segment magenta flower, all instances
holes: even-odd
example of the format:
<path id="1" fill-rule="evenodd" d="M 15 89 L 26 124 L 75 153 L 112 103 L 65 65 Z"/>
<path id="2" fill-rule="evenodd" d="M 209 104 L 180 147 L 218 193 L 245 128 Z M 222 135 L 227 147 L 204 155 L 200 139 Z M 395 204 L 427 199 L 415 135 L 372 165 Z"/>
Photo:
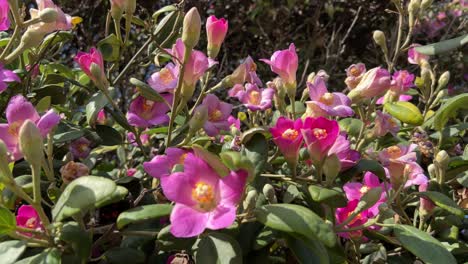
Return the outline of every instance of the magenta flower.
<path id="1" fill-rule="evenodd" d="M 70 30 L 73 26 L 72 21 L 72 17 L 69 15 L 64 13 L 61 8 L 54 4 L 53 0 L 36 0 L 37 5 L 38 9 L 31 8 L 30 11 L 31 19 L 39 18 L 40 12 L 48 8 L 54 9 L 57 13 L 57 17 L 55 21 L 48 23 L 41 22 L 30 25 L 28 28 L 37 32 L 40 32 L 45 34 L 50 33 L 57 30 Z"/>
<path id="2" fill-rule="evenodd" d="M 84 137 L 82 137 L 76 140 L 75 140 L 70 144 L 70 148 L 69 149 L 72 154 L 74 158 L 85 159 L 90 153 L 92 148 L 91 147 L 91 141 Z"/>
<path id="3" fill-rule="evenodd" d="M 405 183 L 404 187 L 407 188 L 414 185 L 419 185 L 428 184 L 428 179 L 420 165 L 416 162 L 411 162 L 406 165 L 403 173 L 407 173 L 408 175 L 407 181 Z"/>
<path id="4" fill-rule="evenodd" d="M 168 177 L 161 178 L 161 186 L 166 197 L 177 204 L 173 208 L 170 218 L 171 224 L 170 232 L 176 237 L 191 237 L 199 235 L 207 228 L 214 230 L 222 229 L 232 225 L 236 217 L 236 207 L 243 194 L 246 181 L 248 174 L 244 171 L 232 171 L 228 176 L 221 178 L 204 160 L 189 153 L 184 161 L 184 172 L 177 172 L 172 174 Z"/>
<path id="5" fill-rule="evenodd" d="M 90 78 L 95 84 L 99 86 L 106 82 L 107 82 L 105 72 L 103 56 L 99 50 L 93 47 L 91 48 L 89 53 L 79 51 L 77 55 L 76 55 L 74 59 L 76 63 L 78 63 L 83 72 L 90 77 Z M 96 73 L 94 73 L 90 70 L 93 64 L 100 70 L 99 76 L 95 76 Z"/>
<path id="6" fill-rule="evenodd" d="M 347 76 L 348 77 L 344 80 L 349 89 L 353 89 L 358 85 L 366 71 L 366 67 L 363 63 L 359 63 L 357 64 L 353 64 L 347 68 L 346 72 Z"/>
<path id="7" fill-rule="evenodd" d="M 135 134 L 131 132 L 128 132 L 127 135 L 127 139 L 132 145 L 137 146 L 139 145 L 137 144 Z M 143 133 L 141 133 L 140 138 L 142 144 L 144 145 L 148 145 L 149 143 L 150 135 Z"/>
<path id="8" fill-rule="evenodd" d="M 240 132 L 241 121 L 237 118 L 236 118 L 231 115 L 228 118 L 228 122 L 231 128 L 233 126 L 239 130 Z"/>
<path id="9" fill-rule="evenodd" d="M 328 152 L 335 142 L 339 134 L 339 127 L 338 122 L 334 120 L 330 120 L 323 117 L 314 118 L 308 117 L 304 121 L 302 130 L 301 131 L 305 141 L 309 153 L 312 160 L 314 164 L 320 164 L 323 160 L 328 154 Z"/>
<path id="10" fill-rule="evenodd" d="M 333 116 L 346 117 L 351 116 L 355 113 L 350 106 L 351 105 L 351 101 L 347 96 L 342 93 L 329 93 L 325 84 L 324 80 L 321 78 L 315 78 L 313 83 L 308 82 L 307 85 L 309 90 L 309 94 L 311 101 L 306 102 L 307 104 L 307 115 L 313 117 L 317 117 L 322 116 L 324 117 Z"/>
<path id="11" fill-rule="evenodd" d="M 384 94 L 391 86 L 390 74 L 387 70 L 380 67 L 376 67 L 366 72 L 359 83 L 348 95 L 351 99 L 356 98 L 370 98 Z"/>
<path id="12" fill-rule="evenodd" d="M 0 65 L 0 93 L 1 93 L 7 89 L 8 85 L 7 83 L 14 82 L 19 82 L 21 81 L 19 77 L 12 71 L 4 68 L 4 67 L 1 63 Z M 0 7 L 0 14 L 1 12 L 1 5 Z"/>
<path id="13" fill-rule="evenodd" d="M 19 227 L 20 227 L 37 230 L 39 231 L 44 229 L 44 227 L 40 219 L 38 214 L 32 205 L 21 205 L 18 210 L 16 217 L 16 222 Z M 22 233 L 22 234 L 30 237 L 34 235 L 30 233 Z"/>
<path id="14" fill-rule="evenodd" d="M 391 85 L 390 89 L 395 92 L 399 94 L 407 92 L 410 88 L 414 86 L 414 84 L 415 76 L 407 71 L 405 70 L 401 70 L 395 72 L 392 77 Z"/>
<path id="15" fill-rule="evenodd" d="M 244 62 L 237 67 L 232 74 L 228 76 L 228 84 L 232 86 L 239 85 L 243 88 L 243 84 L 246 82 L 249 83 L 253 83 L 259 86 L 263 86 L 261 81 L 258 77 L 256 73 L 257 66 L 256 65 L 253 60 L 249 55 L 244 61 Z M 229 95 L 232 96 L 234 95 Z"/>
<path id="16" fill-rule="evenodd" d="M 353 212 L 356 208 L 360 200 L 353 200 L 348 202 L 347 206 L 342 208 L 337 208 L 335 214 L 336 220 L 336 224 L 343 223 Z M 375 217 L 369 210 L 365 210 L 360 213 L 345 226 L 345 228 L 350 228 L 359 226 L 365 224 L 369 219 Z M 357 239 L 361 238 L 363 235 L 363 230 L 357 230 L 355 231 L 338 233 L 338 235 L 344 238 L 348 238 Z"/>
<path id="17" fill-rule="evenodd" d="M 8 15 L 9 9 L 9 5 L 7 0 L 0 0 L 0 31 L 5 31 L 9 29 L 10 23 Z"/>
<path id="18" fill-rule="evenodd" d="M 215 136 L 219 134 L 220 130 L 229 130 L 230 126 L 228 120 L 232 110 L 232 105 L 228 103 L 223 102 L 218 99 L 218 97 L 212 94 L 208 94 L 204 99 L 201 105 L 196 108 L 203 106 L 208 108 L 208 119 L 204 125 L 204 130 L 208 136 Z"/>
<path id="19" fill-rule="evenodd" d="M 399 144 L 384 149 L 379 153 L 378 157 L 380 162 L 385 166 L 391 166 L 394 164 L 405 164 L 417 161 L 416 160 L 416 152 L 413 151 L 417 148 L 417 144 L 413 144 L 407 145 Z"/>
<path id="20" fill-rule="evenodd" d="M 382 112 L 378 110 L 376 112 L 377 115 L 374 122 L 375 124 L 373 131 L 373 135 L 376 137 L 380 137 L 384 136 L 388 133 L 390 133 L 394 136 L 396 136 L 396 133 L 399 132 L 400 128 L 399 124 L 396 121 L 391 115 Z"/>
<path id="21" fill-rule="evenodd" d="M 296 164 L 299 156 L 299 151 L 303 143 L 303 137 L 301 131 L 303 127 L 303 123 L 300 118 L 294 121 L 283 117 L 279 117 L 274 127 L 270 128 L 274 143 L 276 144 L 281 152 L 284 156 L 288 163 L 294 165 Z"/>
<path id="22" fill-rule="evenodd" d="M 105 125 L 107 122 L 107 117 L 104 109 L 103 109 L 99 111 L 96 119 L 96 123 L 100 124 L 101 125 Z"/>
<path id="23" fill-rule="evenodd" d="M 271 108 L 272 104 L 272 100 L 275 92 L 275 90 L 271 88 L 259 89 L 257 85 L 248 83 L 245 85 L 246 89 L 245 92 L 237 93 L 239 99 L 248 109 L 252 111 L 265 110 Z"/>
<path id="24" fill-rule="evenodd" d="M 345 192 L 346 196 L 349 201 L 357 200 L 359 201 L 364 194 L 368 192 L 371 188 L 381 187 L 383 192 L 382 191 L 381 197 L 377 203 L 367 210 L 376 216 L 379 212 L 379 205 L 385 202 L 386 198 L 385 185 L 379 181 L 379 178 L 374 174 L 370 172 L 366 172 L 364 176 L 363 183 L 355 182 L 351 182 L 347 183 L 342 187 Z"/>
<path id="25" fill-rule="evenodd" d="M 207 19 L 206 25 L 206 29 L 208 42 L 208 53 L 211 58 L 214 58 L 218 54 L 220 47 L 224 40 L 226 36 L 228 28 L 228 22 L 224 18 L 218 19 L 213 15 Z"/>
<path id="26" fill-rule="evenodd" d="M 429 199 L 422 197 L 421 196 L 420 201 L 419 211 L 426 215 L 429 214 L 431 214 L 434 208 L 435 208 L 435 204 Z M 418 191 L 421 192 L 425 192 L 427 191 L 428 183 L 423 183 L 425 184 L 420 184 L 419 187 Z"/>
<path id="27" fill-rule="evenodd" d="M 340 161 L 341 167 L 341 171 L 347 170 L 348 169 L 354 166 L 361 157 L 360 153 L 358 151 L 350 149 L 350 143 L 347 139 L 345 135 L 339 135 L 334 143 L 328 152 L 328 156 L 330 156 L 335 153 Z"/>
<path id="28" fill-rule="evenodd" d="M 130 125 L 142 128 L 146 128 L 163 124 L 167 124 L 169 121 L 169 117 L 166 113 L 171 109 L 165 102 L 157 102 L 151 101 L 147 99 L 142 96 L 138 96 L 137 98 L 130 103 L 129 110 L 127 113 L 127 119 Z M 165 94 L 161 96 L 171 104 L 173 96 L 170 94 Z"/>
<path id="29" fill-rule="evenodd" d="M 0 124 L 0 139 L 3 140 L 8 149 L 12 153 L 14 160 L 18 160 L 23 157 L 20 151 L 18 143 L 19 143 L 19 131 L 24 122 L 27 120 L 34 122 L 39 129 L 42 136 L 45 138 L 52 128 L 56 126 L 60 121 L 60 116 L 56 114 L 53 110 L 50 110 L 41 117 L 37 112 L 32 104 L 25 98 L 21 95 L 16 95 L 10 100 L 6 109 L 6 118 L 8 123 L 4 124 Z"/>
<path id="30" fill-rule="evenodd" d="M 127 171 L 127 176 L 129 177 L 133 177 L 136 173 L 138 170 L 135 168 L 129 168 Z"/>
<path id="31" fill-rule="evenodd" d="M 178 148 L 170 147 L 166 149 L 166 155 L 158 155 L 154 157 L 151 161 L 143 163 L 143 167 L 146 172 L 151 176 L 155 178 L 160 178 L 165 177 L 170 175 L 174 166 L 178 164 L 183 165 L 188 153 L 192 153 L 190 151 Z"/>
<path id="32" fill-rule="evenodd" d="M 179 74 L 179 68 L 172 63 L 168 63 L 165 67 L 158 72 L 154 73 L 150 77 L 147 82 L 153 89 L 159 93 L 169 92 L 173 93 L 176 87 Z"/>
<path id="33" fill-rule="evenodd" d="M 185 65 L 184 74 L 184 84 L 190 87 L 194 87 L 199 78 L 202 77 L 205 72 L 209 67 L 208 57 L 200 51 L 196 50 L 192 50 L 191 55 Z M 184 61 L 184 57 L 185 47 L 180 37 L 173 46 L 172 50 L 169 51 L 170 53 L 181 61 Z"/>
<path id="34" fill-rule="evenodd" d="M 272 71 L 279 75 L 283 81 L 287 84 L 296 86 L 296 73 L 298 66 L 298 57 L 296 51 L 295 45 L 291 44 L 287 50 L 275 51 L 272 56 L 270 60 L 266 59 L 262 59 L 260 60 L 270 65 Z"/>
<path id="35" fill-rule="evenodd" d="M 411 64 L 420 64 L 424 61 L 426 61 L 430 58 L 428 57 L 430 56 L 419 53 L 414 48 L 422 45 L 416 43 L 411 45 L 408 51 L 408 62 Z"/>

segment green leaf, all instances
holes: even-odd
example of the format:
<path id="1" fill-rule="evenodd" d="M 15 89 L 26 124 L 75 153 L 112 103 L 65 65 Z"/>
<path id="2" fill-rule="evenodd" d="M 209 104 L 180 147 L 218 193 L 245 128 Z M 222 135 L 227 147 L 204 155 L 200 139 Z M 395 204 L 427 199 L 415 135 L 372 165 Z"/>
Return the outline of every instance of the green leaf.
<path id="1" fill-rule="evenodd" d="M 104 39 L 98 42 L 97 46 L 98 48 L 101 52 L 105 61 L 112 62 L 118 61 L 120 58 L 120 52 L 121 42 L 115 34 L 111 34 Z"/>
<path id="2" fill-rule="evenodd" d="M 2 264 L 10 264 L 15 262 L 23 253 L 26 248 L 26 244 L 24 241 L 14 240 L 10 240 L 12 241 L 7 241 L 0 243 L 0 257 Z"/>
<path id="3" fill-rule="evenodd" d="M 40 113 L 47 111 L 50 107 L 51 103 L 51 98 L 50 96 L 46 96 L 39 100 L 39 101 L 36 105 L 36 110 Z"/>
<path id="4" fill-rule="evenodd" d="M 332 154 L 326 158 L 323 167 L 323 171 L 325 175 L 327 180 L 327 184 L 332 184 L 337 176 L 341 170 L 341 162 L 339 158 L 338 158 L 336 154 Z"/>
<path id="5" fill-rule="evenodd" d="M 434 204 L 443 209 L 449 212 L 462 218 L 464 217 L 464 213 L 462 209 L 451 199 L 445 195 L 439 192 L 431 191 L 425 191 L 427 192 L 415 193 L 419 196 L 423 196 L 431 200 Z"/>
<path id="6" fill-rule="evenodd" d="M 310 240 L 317 240 L 317 239 L 327 246 L 332 247 L 336 242 L 336 236 L 330 224 L 325 223 L 319 216 L 307 208 L 293 204 L 274 204 L 272 205 L 266 205 L 254 210 L 254 213 L 258 221 L 271 228 L 277 230 L 292 234 L 301 235 Z"/>
<path id="7" fill-rule="evenodd" d="M 342 191 L 339 191 L 337 187 L 337 189 L 330 189 L 316 185 L 311 185 L 307 188 L 311 196 L 312 200 L 313 200 L 318 203 L 324 203 L 335 208 L 345 207 L 347 203 L 347 201 Z"/>
<path id="8" fill-rule="evenodd" d="M 11 212 L 11 211 L 6 208 L 2 206 L 0 206 L 0 235 L 7 234 L 14 231 L 16 228 L 16 221 L 15 217 Z"/>
<path id="9" fill-rule="evenodd" d="M 169 5 L 165 6 L 153 13 L 152 18 L 155 21 L 157 21 L 159 16 L 160 15 L 166 12 L 170 12 L 178 10 L 176 9 L 178 8 L 174 5 Z"/>
<path id="10" fill-rule="evenodd" d="M 348 135 L 355 136 L 353 137 L 358 137 L 359 133 L 361 129 L 364 124 L 363 123 L 360 119 L 352 118 L 345 118 L 339 121 L 339 125 L 341 129 L 342 130 L 346 131 Z"/>
<path id="11" fill-rule="evenodd" d="M 107 199 L 107 198 L 113 194 L 117 187 L 114 181 L 106 178 L 94 176 L 83 176 L 73 181 L 66 187 L 52 211 L 52 216 L 55 221 L 60 221 L 66 218 L 94 207 L 97 203 Z"/>
<path id="12" fill-rule="evenodd" d="M 195 257 L 196 259 L 196 263 L 233 264 L 242 263 L 242 253 L 239 245 L 236 240 L 226 234 L 218 233 L 213 232 L 201 237 L 199 242 Z"/>
<path id="13" fill-rule="evenodd" d="M 96 131 L 99 136 L 102 140 L 102 145 L 109 146 L 119 145 L 123 144 L 123 140 L 122 136 L 118 131 L 113 128 L 109 126 L 101 125 L 96 125 Z"/>
<path id="14" fill-rule="evenodd" d="M 185 250 L 190 250 L 195 242 L 196 242 L 196 238 L 192 237 L 193 238 L 177 238 L 173 236 L 170 232 L 170 230 L 171 226 L 169 225 L 160 230 L 158 233 L 157 239 L 156 241 L 158 249 L 165 250 L 163 251 Z"/>
<path id="15" fill-rule="evenodd" d="M 468 34 L 466 34 L 466 35 L 451 39 L 423 46 L 416 47 L 415 50 L 420 53 L 422 54 L 429 55 L 435 55 L 440 54 L 451 51 L 460 47 L 461 47 L 467 43 L 468 43 Z"/>
<path id="16" fill-rule="evenodd" d="M 49 49 L 53 46 L 59 43 L 64 43 L 69 41 L 73 39 L 74 37 L 73 33 L 68 31 L 58 31 L 56 32 L 48 35 L 44 40 L 41 45 L 41 53 L 43 49 Z"/>
<path id="17" fill-rule="evenodd" d="M 17 264 L 60 264 L 61 262 L 61 254 L 59 250 L 55 248 L 51 248 L 47 249 L 41 253 L 21 260 L 14 263 Z"/>
<path id="18" fill-rule="evenodd" d="M 165 102 L 165 99 L 155 90 L 147 84 L 135 78 L 130 78 L 130 83 L 136 87 L 141 96 L 151 101 L 158 102 Z"/>
<path id="19" fill-rule="evenodd" d="M 86 106 L 86 117 L 88 124 L 92 127 L 96 126 L 95 125 L 97 116 L 100 110 L 101 110 L 107 105 L 108 101 L 106 97 L 102 92 L 98 92 L 93 95 L 90 99 L 90 100 Z"/>
<path id="20" fill-rule="evenodd" d="M 244 143 L 245 147 L 244 151 L 247 158 L 254 164 L 255 168 L 255 176 L 259 175 L 263 170 L 267 162 L 268 154 L 267 156 L 268 150 L 268 143 L 264 135 L 260 133 L 255 133 L 248 142 Z"/>
<path id="21" fill-rule="evenodd" d="M 364 172 L 369 171 L 373 173 L 378 176 L 381 180 L 386 180 L 386 176 L 385 171 L 381 164 L 378 162 L 374 160 L 361 159 L 354 167 L 341 174 L 342 180 L 343 178 L 345 182 L 349 180 L 353 177 L 363 173 Z"/>
<path id="22" fill-rule="evenodd" d="M 109 262 L 107 263 L 116 264 L 128 264 L 130 263 L 135 264 L 144 263 L 146 258 L 145 254 L 141 251 L 136 249 L 131 248 L 127 248 L 117 247 L 109 250 L 104 253 L 104 258 Z"/>
<path id="23" fill-rule="evenodd" d="M 180 11 L 169 12 L 158 24 L 154 32 L 155 36 L 155 42 L 160 43 L 162 48 L 167 48 L 171 46 L 175 41 L 178 35 L 177 33 L 174 34 L 173 32 L 178 32 L 180 27 L 182 26 L 182 20 L 183 16 Z"/>
<path id="24" fill-rule="evenodd" d="M 390 114 L 394 117 L 402 122 L 413 125 L 420 125 L 423 123 L 424 119 L 418 107 L 411 103 L 410 102 L 398 101 L 399 102 L 387 103 L 384 104 L 384 109 Z"/>
<path id="25" fill-rule="evenodd" d="M 8 208 L 13 210 L 16 206 L 17 197 L 16 194 L 6 187 L 2 192 L 2 197 L 3 205 Z M 30 175 L 22 175 L 14 178 L 16 185 L 20 186 L 26 193 L 32 193 L 32 187 L 33 189 L 32 180 L 32 176 Z"/>
<path id="26" fill-rule="evenodd" d="M 444 128 L 450 117 L 452 117 L 456 116 L 458 110 L 461 109 L 468 109 L 468 93 L 464 93 L 454 97 L 446 101 L 437 111 L 434 117 L 434 128 L 439 131 L 440 131 Z"/>
<path id="27" fill-rule="evenodd" d="M 63 241 L 67 242 L 73 249 L 74 255 L 80 258 L 82 263 L 86 263 L 91 253 L 92 239 L 92 235 L 91 233 L 80 228 L 77 222 L 69 222 L 64 224 L 59 234 L 59 238 Z"/>
<path id="28" fill-rule="evenodd" d="M 172 205 L 168 204 L 154 204 L 150 205 L 145 205 L 136 207 L 121 213 L 118 217 L 116 223 L 117 221 L 117 228 L 120 229 L 124 227 L 129 224 L 143 221 L 151 219 L 157 219 L 161 217 L 166 216 L 170 214 L 172 210 Z"/>
<path id="29" fill-rule="evenodd" d="M 215 170 L 218 175 L 223 178 L 229 175 L 230 171 L 224 164 L 218 156 L 210 152 L 204 148 L 198 145 L 195 144 L 191 146 L 193 150 L 196 155 L 206 161 L 210 166 L 213 170 Z"/>
<path id="30" fill-rule="evenodd" d="M 124 199 L 128 194 L 128 189 L 124 187 L 120 186 L 117 186 L 115 190 L 112 194 L 106 198 L 98 202 L 94 205 L 98 208 L 111 204 L 115 203 Z"/>
<path id="31" fill-rule="evenodd" d="M 406 225 L 394 225 L 394 233 L 397 239 L 402 245 L 406 249 L 412 253 L 423 261 L 428 264 L 438 264 L 442 263 L 447 264 L 456 264 L 457 262 L 454 257 L 438 240 L 431 236 L 427 233 L 416 228 L 412 226 Z"/>
<path id="32" fill-rule="evenodd" d="M 246 142 L 250 141 L 252 137 L 253 136 L 258 133 L 265 135 L 269 134 L 268 128 L 264 127 L 256 127 L 252 128 L 247 130 L 248 131 L 243 132 L 241 138 L 241 142 L 245 143 Z"/>
<path id="33" fill-rule="evenodd" d="M 239 152 L 231 151 L 220 152 L 220 157 L 222 161 L 230 170 L 235 171 L 242 169 L 248 172 L 248 181 L 252 181 L 255 175 L 255 169 L 253 164 L 247 157 L 242 155 Z"/>
<path id="34" fill-rule="evenodd" d="M 294 237 L 289 235 L 285 235 L 287 245 L 291 250 L 299 263 L 315 263 L 326 264 L 330 263 L 328 254 L 326 249 L 323 244 L 319 241 L 315 240 L 307 240 L 307 242 L 299 238 Z"/>

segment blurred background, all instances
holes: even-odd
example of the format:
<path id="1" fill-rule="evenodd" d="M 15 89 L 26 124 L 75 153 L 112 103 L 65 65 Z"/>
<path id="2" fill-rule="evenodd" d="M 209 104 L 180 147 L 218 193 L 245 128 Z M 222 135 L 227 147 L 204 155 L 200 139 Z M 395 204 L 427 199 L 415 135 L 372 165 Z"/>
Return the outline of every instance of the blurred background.
<path id="1" fill-rule="evenodd" d="M 309 73 L 321 69 L 326 70 L 330 76 L 330 89 L 340 90 L 344 88 L 345 69 L 352 63 L 363 62 L 369 68 L 384 64 L 382 53 L 372 41 L 372 32 L 378 29 L 384 31 L 390 44 L 396 38 L 398 15 L 394 12 L 395 8 L 391 0 L 259 0 L 201 0 L 186 0 L 185 9 L 195 6 L 199 9 L 203 22 L 210 14 L 226 18 L 229 22 L 228 35 L 219 56 L 220 66 L 217 73 L 219 79 L 228 74 L 249 54 L 257 61 L 259 75 L 264 83 L 275 76 L 264 63 L 258 62 L 259 58 L 269 58 L 275 50 L 286 49 L 291 42 L 296 45 L 300 61 L 300 67 L 298 71 L 298 80 L 304 80 Z M 435 1 L 430 11 L 424 14 L 414 34 L 414 42 L 423 44 L 435 42 L 468 33 L 467 15 L 460 8 L 458 1 Z M 107 11 L 110 7 L 109 0 L 56 0 L 69 15 L 83 17 L 83 22 L 76 31 L 76 41 L 70 42 L 69 54 L 65 53 L 63 59 L 71 59 L 78 49 L 86 49 L 103 38 Z M 459 87 L 466 83 L 467 57 L 462 56 L 468 52 L 467 47 L 463 50 L 439 57 L 437 61 L 439 71 L 445 71 L 450 67 L 455 85 Z M 137 16 L 143 19 L 149 19 L 154 12 L 162 7 L 180 1 L 171 1 L 137 0 Z M 407 65 L 404 53 L 400 59 L 398 67 L 407 69 L 416 73 L 416 67 Z M 133 39 L 138 39 L 142 28 L 135 27 Z M 198 49 L 205 51 L 206 41 L 202 39 Z M 142 74 L 145 69 L 134 69 Z M 147 71 L 154 71 L 154 67 L 148 67 Z"/>

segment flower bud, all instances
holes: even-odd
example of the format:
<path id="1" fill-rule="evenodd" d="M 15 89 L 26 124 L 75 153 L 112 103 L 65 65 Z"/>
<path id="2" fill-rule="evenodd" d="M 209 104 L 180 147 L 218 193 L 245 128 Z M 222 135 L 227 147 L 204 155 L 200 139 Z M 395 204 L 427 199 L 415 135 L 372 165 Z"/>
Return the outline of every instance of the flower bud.
<path id="1" fill-rule="evenodd" d="M 432 5 L 433 1 L 434 0 L 422 0 L 420 6 L 420 11 L 423 11 L 427 9 Z"/>
<path id="2" fill-rule="evenodd" d="M 313 83 L 313 82 L 315 78 L 316 74 L 317 73 L 314 72 L 310 73 L 307 77 L 307 82 Z"/>
<path id="3" fill-rule="evenodd" d="M 385 55 L 388 54 L 387 44 L 386 42 L 386 38 L 384 32 L 383 32 L 379 30 L 375 30 L 373 34 L 373 38 L 375 42 L 382 50 Z"/>
<path id="4" fill-rule="evenodd" d="M 85 164 L 78 162 L 71 161 L 61 167 L 60 171 L 62 178 L 63 182 L 67 184 L 76 179 L 82 176 L 89 175 L 89 169 Z"/>
<path id="5" fill-rule="evenodd" d="M 183 42 L 187 49 L 192 49 L 196 46 L 198 42 L 200 37 L 201 25 L 201 20 L 200 16 L 196 7 L 192 7 L 187 13 L 184 18 L 183 24 L 182 39 Z"/>
<path id="6" fill-rule="evenodd" d="M 413 28 L 415 23 L 415 17 L 417 13 L 419 10 L 421 2 L 420 0 L 411 0 L 409 4 L 408 5 L 408 13 L 409 17 L 408 21 L 410 29 L 411 28 Z"/>
<path id="7" fill-rule="evenodd" d="M 273 204 L 277 203 L 277 199 L 275 193 L 274 187 L 270 184 L 265 184 L 263 188 L 263 193 L 266 198 L 267 199 L 269 203 Z"/>
<path id="8" fill-rule="evenodd" d="M 45 34 L 44 33 L 34 29 L 28 28 L 24 34 L 22 36 L 19 48 L 20 46 L 24 50 L 30 48 L 39 46 L 43 39 Z"/>
<path id="9" fill-rule="evenodd" d="M 189 122 L 190 131 L 193 133 L 194 133 L 203 127 L 208 118 L 208 108 L 204 105 L 199 105 L 201 106 L 197 107 L 195 111 L 193 116 Z"/>
<path id="10" fill-rule="evenodd" d="M 428 172 L 431 179 L 437 179 L 438 177 L 438 172 L 435 164 L 430 164 L 428 167 Z"/>
<path id="11" fill-rule="evenodd" d="M 128 14 L 133 14 L 135 12 L 136 8 L 136 0 L 126 0 L 125 12 Z"/>
<path id="12" fill-rule="evenodd" d="M 19 146 L 22 153 L 26 161 L 28 161 L 31 165 L 36 166 L 40 166 L 44 156 L 43 149 L 43 139 L 39 130 L 35 124 L 31 120 L 26 120 L 20 129 L 19 134 Z"/>
<path id="13" fill-rule="evenodd" d="M 58 16 L 58 14 L 56 10 L 52 8 L 47 8 L 43 10 L 39 13 L 39 16 L 43 23 L 51 23 L 56 21 Z"/>
<path id="14" fill-rule="evenodd" d="M 446 71 L 439 77 L 437 89 L 440 90 L 440 89 L 444 89 L 447 85 L 450 79 L 450 72 L 448 71 Z"/>
<path id="15" fill-rule="evenodd" d="M 6 185 L 9 185 L 13 183 L 13 178 L 12 174 L 8 165 L 11 159 L 7 148 L 3 141 L 0 138 L 0 183 L 2 183 Z"/>
<path id="16" fill-rule="evenodd" d="M 252 190 L 248 192 L 246 197 L 244 201 L 243 202 L 244 211 L 247 212 L 248 212 L 255 208 L 257 199 L 258 198 L 258 194 L 256 190 Z"/>
<path id="17" fill-rule="evenodd" d="M 206 25 L 206 29 L 208 42 L 207 53 L 210 58 L 214 58 L 218 55 L 221 45 L 223 42 L 227 33 L 228 27 L 228 22 L 223 18 L 219 19 L 212 15 L 207 20 Z"/>
<path id="18" fill-rule="evenodd" d="M 437 154 L 434 161 L 437 166 L 445 171 L 448 166 L 450 162 L 450 157 L 446 151 L 444 150 L 442 150 L 437 153 Z"/>

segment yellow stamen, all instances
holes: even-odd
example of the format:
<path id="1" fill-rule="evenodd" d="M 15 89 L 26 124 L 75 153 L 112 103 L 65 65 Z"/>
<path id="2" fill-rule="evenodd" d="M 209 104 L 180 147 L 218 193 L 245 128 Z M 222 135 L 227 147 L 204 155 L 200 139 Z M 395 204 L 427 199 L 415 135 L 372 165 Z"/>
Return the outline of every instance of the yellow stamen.
<path id="1" fill-rule="evenodd" d="M 350 70 L 351 75 L 355 77 L 359 76 L 361 74 L 360 70 L 356 67 L 352 67 Z"/>
<path id="2" fill-rule="evenodd" d="M 74 16 L 73 18 L 72 16 L 71 23 L 73 27 L 73 29 L 77 27 L 76 26 L 82 22 L 83 20 L 82 18 L 78 16 Z"/>
<path id="3" fill-rule="evenodd" d="M 286 139 L 291 140 L 291 141 L 296 139 L 298 136 L 299 135 L 297 130 L 292 129 L 289 129 L 285 130 L 282 134 L 282 138 Z"/>
<path id="4" fill-rule="evenodd" d="M 367 193 L 370 189 L 369 187 L 364 185 L 364 186 L 361 187 L 359 191 L 362 195 L 363 194 Z"/>
<path id="5" fill-rule="evenodd" d="M 387 154 L 391 157 L 389 158 L 395 159 L 400 157 L 401 155 L 401 149 L 397 146 L 390 146 L 392 147 L 388 147 L 386 151 L 387 151 Z"/>
<path id="6" fill-rule="evenodd" d="M 260 92 L 256 91 L 252 91 L 249 95 L 249 103 L 256 105 L 259 105 L 261 101 L 261 96 Z"/>
<path id="7" fill-rule="evenodd" d="M 322 103 L 327 104 L 325 105 L 330 105 L 332 104 L 334 99 L 334 95 L 331 93 L 326 93 L 318 100 Z"/>
<path id="8" fill-rule="evenodd" d="M 19 122 L 13 122 L 13 123 L 9 125 L 8 129 L 8 133 L 15 137 L 18 136 L 20 125 L 21 127 L 21 123 Z"/>
<path id="9" fill-rule="evenodd" d="M 174 80 L 174 78 L 169 69 L 164 68 L 159 72 L 159 76 L 162 82 L 167 85 L 168 84 Z"/>
<path id="10" fill-rule="evenodd" d="M 212 210 L 215 205 L 215 194 L 213 188 L 213 186 L 204 182 L 199 182 L 197 183 L 196 183 L 195 187 L 192 191 L 192 196 L 193 200 L 197 202 L 200 209 L 207 211 Z"/>
<path id="11" fill-rule="evenodd" d="M 221 120 L 223 116 L 222 112 L 218 109 L 216 109 L 210 113 L 209 118 L 210 121 L 215 121 L 213 122 L 219 121 Z"/>
<path id="12" fill-rule="evenodd" d="M 314 127 L 313 132 L 314 136 L 318 139 L 320 140 L 326 138 L 327 136 L 327 131 L 325 129 L 315 128 Z"/>

